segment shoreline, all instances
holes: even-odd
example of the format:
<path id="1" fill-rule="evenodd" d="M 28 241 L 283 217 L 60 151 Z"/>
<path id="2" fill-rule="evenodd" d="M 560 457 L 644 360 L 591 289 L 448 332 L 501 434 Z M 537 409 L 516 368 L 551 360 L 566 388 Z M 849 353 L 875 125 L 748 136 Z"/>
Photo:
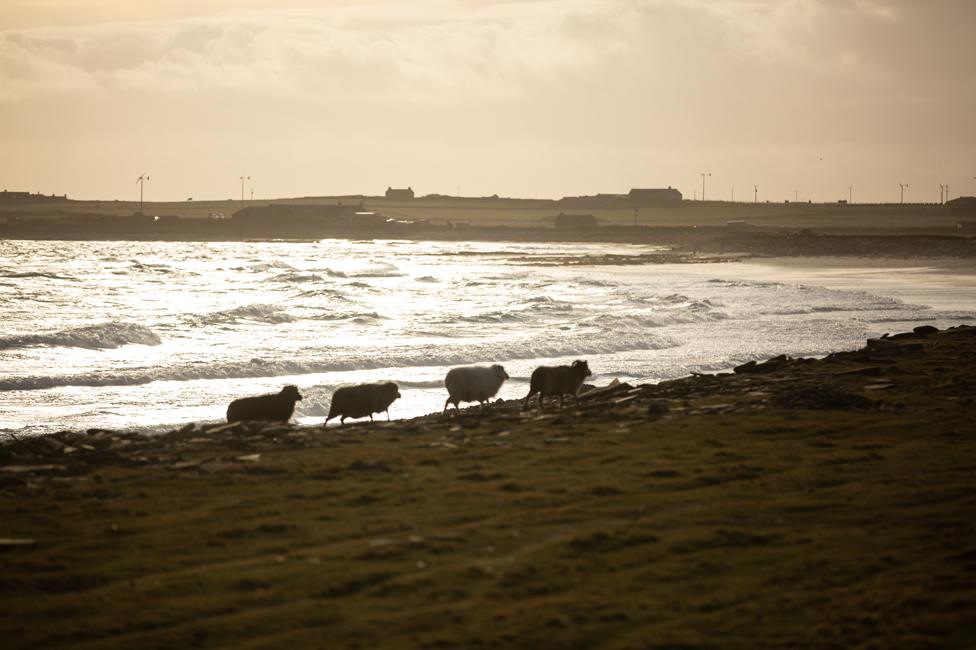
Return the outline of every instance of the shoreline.
<path id="1" fill-rule="evenodd" d="M 673 646 L 826 647 L 878 646 L 964 647 L 973 640 L 967 617 L 976 605 L 976 526 L 972 459 L 976 450 L 976 327 L 962 326 L 939 331 L 924 327 L 817 360 L 779 357 L 715 375 L 695 375 L 654 385 L 604 387 L 584 396 L 581 407 L 521 413 L 508 408 L 323 428 L 287 425 L 191 427 L 154 437 L 99 431 L 0 446 L 0 503 L 6 522 L 0 549 L 0 625 L 13 647 L 146 647 L 272 645 L 435 647 L 580 645 L 641 646 L 652 638 Z"/>
<path id="2" fill-rule="evenodd" d="M 976 237 L 964 234 L 932 234 L 921 228 L 914 235 L 900 230 L 882 228 L 866 233 L 862 230 L 820 232 L 806 228 L 771 228 L 755 226 L 740 228 L 713 225 L 691 226 L 604 226 L 588 229 L 555 229 L 550 227 L 474 226 L 466 228 L 392 226 L 373 228 L 294 228 L 235 232 L 134 231 L 102 232 L 90 226 L 80 231 L 45 232 L 19 231 L 0 227 L 0 241 L 145 241 L 207 243 L 228 242 L 315 242 L 330 239 L 349 241 L 395 240 L 468 242 L 632 244 L 658 246 L 668 249 L 648 258 L 648 262 L 670 263 L 677 259 L 692 262 L 730 256 L 739 259 L 830 257 L 854 259 L 976 259 Z"/>

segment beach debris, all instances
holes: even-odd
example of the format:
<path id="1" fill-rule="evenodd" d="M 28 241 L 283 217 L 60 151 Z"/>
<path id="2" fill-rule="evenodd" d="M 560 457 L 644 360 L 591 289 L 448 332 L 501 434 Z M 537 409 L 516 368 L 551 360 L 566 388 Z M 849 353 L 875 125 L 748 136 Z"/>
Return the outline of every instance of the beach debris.
<path id="1" fill-rule="evenodd" d="M 244 455 L 236 457 L 235 461 L 236 460 L 240 462 L 251 463 L 258 462 L 261 458 L 261 453 L 256 453 L 254 454 Z"/>
<path id="2" fill-rule="evenodd" d="M 66 469 L 65 465 L 55 464 L 45 464 L 41 465 L 16 465 L 0 466 L 0 471 L 19 474 L 23 473 L 48 472 L 53 471 L 62 471 Z"/>
<path id="3" fill-rule="evenodd" d="M 194 469 L 211 459 L 202 460 L 182 461 L 169 465 L 169 469 L 175 470 Z"/>
<path id="4" fill-rule="evenodd" d="M 37 543 L 35 539 L 29 538 L 0 538 L 0 547 L 18 547 L 33 546 Z"/>

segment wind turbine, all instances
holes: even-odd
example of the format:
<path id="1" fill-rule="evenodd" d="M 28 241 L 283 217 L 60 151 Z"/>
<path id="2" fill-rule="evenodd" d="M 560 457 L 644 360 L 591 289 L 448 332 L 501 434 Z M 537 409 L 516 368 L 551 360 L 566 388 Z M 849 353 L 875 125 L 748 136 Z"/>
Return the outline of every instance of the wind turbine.
<path id="1" fill-rule="evenodd" d="M 144 173 L 135 181 L 140 184 L 140 215 L 144 214 L 143 208 L 144 202 L 143 203 L 144 189 L 144 182 L 150 180 L 149 174 Z"/>
<path id="2" fill-rule="evenodd" d="M 241 201 L 243 205 L 244 199 L 244 185 L 246 180 L 250 180 L 251 176 L 246 176 L 242 174 L 240 178 L 241 184 Z"/>
<path id="3" fill-rule="evenodd" d="M 755 184 L 754 186 L 754 203 L 757 203 L 758 192 L 758 188 Z"/>
<path id="4" fill-rule="evenodd" d="M 713 174 L 704 172 L 702 174 L 701 172 L 702 182 L 702 201 L 705 201 L 705 186 L 706 176 L 710 177 Z"/>
<path id="5" fill-rule="evenodd" d="M 910 186 L 906 183 L 899 183 L 899 185 L 901 189 L 901 194 L 900 203 L 903 204 L 904 202 L 904 190 Z"/>

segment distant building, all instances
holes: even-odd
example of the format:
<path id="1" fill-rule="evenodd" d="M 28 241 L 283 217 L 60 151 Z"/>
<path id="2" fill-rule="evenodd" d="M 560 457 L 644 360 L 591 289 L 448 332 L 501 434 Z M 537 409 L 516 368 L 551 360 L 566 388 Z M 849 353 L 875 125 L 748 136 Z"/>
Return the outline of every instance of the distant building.
<path id="1" fill-rule="evenodd" d="M 385 193 L 385 197 L 388 199 L 404 199 L 409 200 L 414 198 L 415 194 L 411 187 L 404 189 L 395 189 L 389 186 Z"/>
<path id="2" fill-rule="evenodd" d="M 58 202 L 67 201 L 67 195 L 44 195 L 40 193 L 22 192 L 4 190 L 0 192 L 0 202 L 15 201 L 22 201 L 45 202 L 56 201 Z"/>
<path id="3" fill-rule="evenodd" d="M 951 200 L 946 203 L 951 213 L 956 214 L 976 214 L 976 197 L 968 196 L 962 196 Z"/>
<path id="4" fill-rule="evenodd" d="M 579 229 L 594 228 L 598 225 L 595 217 L 591 214 L 567 214 L 562 212 L 554 218 L 554 227 L 562 229 Z"/>
<path id="5" fill-rule="evenodd" d="M 635 207 L 669 205 L 680 204 L 683 198 L 681 192 L 670 187 L 663 189 L 631 189 L 627 196 Z"/>

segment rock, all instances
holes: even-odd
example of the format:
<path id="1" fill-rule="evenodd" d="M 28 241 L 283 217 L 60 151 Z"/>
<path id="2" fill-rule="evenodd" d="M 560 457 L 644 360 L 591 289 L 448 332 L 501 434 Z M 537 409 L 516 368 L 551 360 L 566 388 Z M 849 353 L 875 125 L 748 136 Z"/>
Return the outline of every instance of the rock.
<path id="1" fill-rule="evenodd" d="M 878 366 L 870 366 L 866 367 L 856 368 L 835 373 L 834 374 L 838 376 L 852 375 L 872 377 L 876 377 L 883 374 L 882 368 Z"/>
<path id="2" fill-rule="evenodd" d="M 186 435 L 191 433 L 195 431 L 196 427 L 195 423 L 192 422 L 185 425 L 178 430 L 178 433 L 182 435 Z"/>
<path id="3" fill-rule="evenodd" d="M 924 325 L 913 328 L 913 332 L 917 335 L 926 336 L 930 334 L 934 334 L 939 332 L 938 328 L 928 325 Z"/>
<path id="4" fill-rule="evenodd" d="M 63 431 L 53 434 L 53 437 L 68 445 L 73 445 L 81 440 L 85 439 L 85 434 L 75 431 Z"/>
<path id="5" fill-rule="evenodd" d="M 48 454 L 61 454 L 66 446 L 63 442 L 51 436 L 42 436 L 37 438 L 33 441 L 33 445 L 35 453 Z"/>
<path id="6" fill-rule="evenodd" d="M 753 360 L 735 367 L 733 369 L 734 373 L 739 374 L 746 374 L 758 372 L 758 366 L 757 362 Z"/>
<path id="7" fill-rule="evenodd" d="M 648 416 L 662 416 L 670 413 L 670 409 L 667 400 L 654 400 L 648 405 L 647 412 Z"/>

